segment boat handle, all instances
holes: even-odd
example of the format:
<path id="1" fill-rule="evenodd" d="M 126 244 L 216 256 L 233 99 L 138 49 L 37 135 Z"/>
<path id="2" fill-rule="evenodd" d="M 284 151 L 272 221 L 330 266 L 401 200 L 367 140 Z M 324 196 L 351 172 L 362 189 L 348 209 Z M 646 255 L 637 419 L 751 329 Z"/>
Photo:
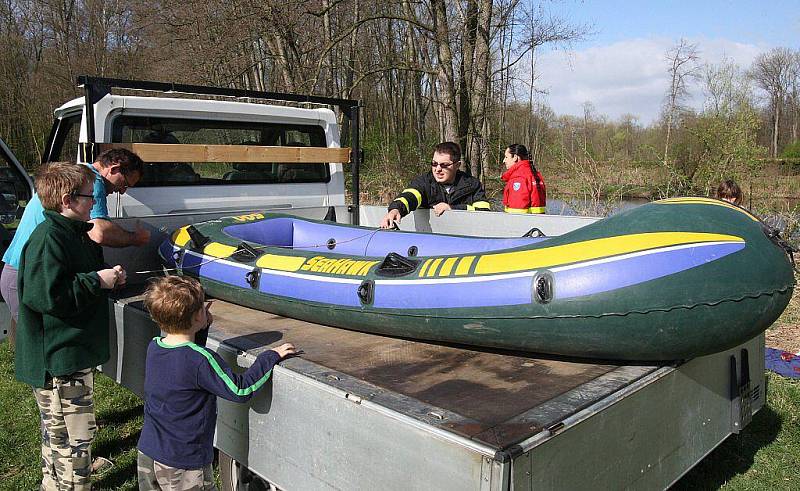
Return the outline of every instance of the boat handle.
<path id="1" fill-rule="evenodd" d="M 546 304 L 553 300 L 553 276 L 549 273 L 540 273 L 535 276 L 533 280 L 533 295 L 534 299 L 537 303 Z"/>
<path id="2" fill-rule="evenodd" d="M 533 227 L 524 234 L 523 233 L 522 238 L 529 238 L 527 237 L 533 238 L 546 237 L 546 234 L 536 227 Z"/>
<path id="3" fill-rule="evenodd" d="M 181 268 L 182 266 L 182 261 L 184 252 L 182 249 L 180 250 L 173 251 L 172 258 L 176 266 L 176 268 Z"/>
<path id="4" fill-rule="evenodd" d="M 375 285 L 373 280 L 364 280 L 359 286 L 357 290 L 357 294 L 363 305 L 367 305 L 372 303 L 374 298 L 374 287 Z"/>
<path id="5" fill-rule="evenodd" d="M 258 289 L 260 280 L 260 271 L 256 269 L 249 272 L 245 275 L 246 282 L 250 285 L 250 287 L 254 289 Z"/>
<path id="6" fill-rule="evenodd" d="M 205 246 L 212 240 L 197 230 L 194 225 L 191 225 L 186 228 L 187 233 L 191 239 L 192 245 L 192 249 L 202 251 Z"/>

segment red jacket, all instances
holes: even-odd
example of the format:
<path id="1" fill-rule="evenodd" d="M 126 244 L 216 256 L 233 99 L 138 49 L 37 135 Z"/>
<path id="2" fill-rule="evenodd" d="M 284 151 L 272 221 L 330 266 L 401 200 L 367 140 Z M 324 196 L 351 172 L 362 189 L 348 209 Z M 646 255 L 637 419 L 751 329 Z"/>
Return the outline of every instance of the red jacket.
<path id="1" fill-rule="evenodd" d="M 503 173 L 502 178 L 506 183 L 503 195 L 503 202 L 505 211 L 511 213 L 545 213 L 546 201 L 546 186 L 541 174 L 537 169 L 535 178 L 528 160 L 521 160 Z"/>

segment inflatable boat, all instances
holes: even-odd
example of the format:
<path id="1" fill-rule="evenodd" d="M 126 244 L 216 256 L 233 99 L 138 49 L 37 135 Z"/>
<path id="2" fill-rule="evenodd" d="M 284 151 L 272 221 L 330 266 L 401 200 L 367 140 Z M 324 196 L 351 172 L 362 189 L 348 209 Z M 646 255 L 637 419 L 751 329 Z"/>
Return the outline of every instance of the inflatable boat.
<path id="1" fill-rule="evenodd" d="M 764 331 L 784 311 L 794 288 L 793 268 L 782 240 L 752 214 L 737 206 L 707 198 L 676 198 L 654 202 L 618 214 L 557 237 L 487 238 L 380 230 L 264 213 L 223 218 L 179 228 L 158 249 L 166 267 L 198 278 L 211 296 L 292 318 L 371 333 L 458 344 L 579 357 L 648 361 L 684 359 L 731 348 Z"/>

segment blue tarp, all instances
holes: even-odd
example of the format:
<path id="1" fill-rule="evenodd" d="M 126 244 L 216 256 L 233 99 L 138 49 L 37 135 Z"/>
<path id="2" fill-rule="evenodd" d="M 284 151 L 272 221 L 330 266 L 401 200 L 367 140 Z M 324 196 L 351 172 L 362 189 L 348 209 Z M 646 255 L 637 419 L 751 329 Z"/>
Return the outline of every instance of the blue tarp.
<path id="1" fill-rule="evenodd" d="M 765 364 L 767 369 L 785 377 L 794 378 L 800 378 L 800 355 L 795 354 L 772 348 L 766 348 L 765 357 Z"/>

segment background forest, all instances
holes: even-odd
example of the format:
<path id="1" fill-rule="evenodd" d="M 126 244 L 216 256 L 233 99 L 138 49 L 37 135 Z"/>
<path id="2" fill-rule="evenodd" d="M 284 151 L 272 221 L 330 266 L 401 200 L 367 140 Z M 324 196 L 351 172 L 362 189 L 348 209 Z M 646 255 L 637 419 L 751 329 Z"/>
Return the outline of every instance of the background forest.
<path id="1" fill-rule="evenodd" d="M 553 3 L 507 0 L 227 0 L 168 2 L 137 0 L 0 0 L 0 135 L 28 167 L 38 164 L 54 108 L 81 93 L 74 83 L 79 74 L 313 94 L 360 99 L 364 105 L 363 139 L 366 155 L 362 187 L 367 201 L 384 203 L 414 175 L 424 170 L 432 144 L 445 139 L 459 141 L 465 150 L 464 167 L 484 181 L 491 197 L 499 195 L 502 151 L 511 142 L 529 146 L 555 197 L 581 200 L 593 212 L 602 214 L 602 205 L 626 197 L 657 197 L 680 194 L 705 194 L 724 176 L 741 180 L 749 207 L 792 214 L 800 194 L 798 125 L 800 117 L 800 51 L 777 47 L 758 56 L 751 66 L 703 63 L 698 46 L 681 39 L 664 56 L 664 71 L 669 75 L 660 119 L 643 126 L 634 114 L 610 121 L 586 101 L 582 117 L 556 115 L 546 104 L 547 95 L 536 86 L 535 53 L 542 48 L 566 48 L 592 36 L 595 28 L 558 17 L 547 9 Z M 702 85 L 706 103 L 699 109 L 687 105 L 689 83 Z"/>

